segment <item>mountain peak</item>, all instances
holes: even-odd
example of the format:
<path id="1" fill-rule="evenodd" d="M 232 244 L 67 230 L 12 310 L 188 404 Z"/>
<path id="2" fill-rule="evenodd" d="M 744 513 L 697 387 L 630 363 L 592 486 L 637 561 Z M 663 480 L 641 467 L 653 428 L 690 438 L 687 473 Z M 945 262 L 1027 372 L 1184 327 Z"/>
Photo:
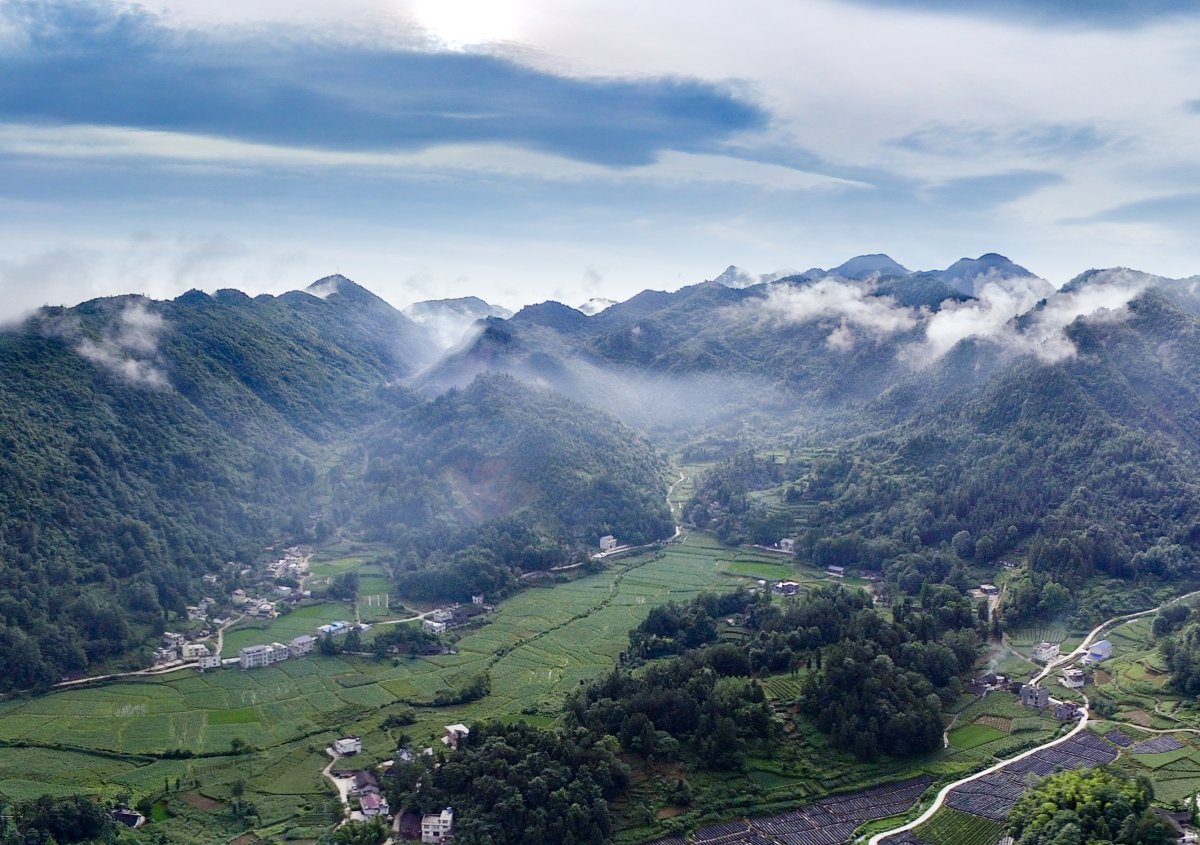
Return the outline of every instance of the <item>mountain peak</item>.
<path id="1" fill-rule="evenodd" d="M 961 258 L 946 269 L 935 274 L 944 282 L 951 287 L 964 293 L 975 295 L 986 281 L 1017 278 L 1032 279 L 1040 278 L 1033 273 L 1002 255 L 993 252 L 984 254 L 975 259 Z"/>
<path id="2" fill-rule="evenodd" d="M 881 253 L 860 255 L 850 259 L 837 267 L 830 270 L 828 274 L 848 279 L 861 280 L 874 275 L 897 276 L 907 276 L 912 272 L 887 255 Z"/>

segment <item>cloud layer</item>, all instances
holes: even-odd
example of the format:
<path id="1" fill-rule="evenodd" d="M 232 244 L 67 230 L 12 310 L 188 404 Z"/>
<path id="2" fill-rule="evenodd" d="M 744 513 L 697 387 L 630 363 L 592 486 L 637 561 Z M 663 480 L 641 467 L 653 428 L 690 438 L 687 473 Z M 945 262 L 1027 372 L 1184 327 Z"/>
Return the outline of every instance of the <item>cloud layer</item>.
<path id="1" fill-rule="evenodd" d="M 0 120 L 131 127 L 182 132 L 294 147 L 354 151 L 396 151 L 459 143 L 505 143 L 610 166 L 647 165 L 665 150 L 705 151 L 737 132 L 764 127 L 768 117 L 762 109 L 725 85 L 680 77 L 625 79 L 578 79 L 535 70 L 493 55 L 423 50 L 412 44 L 396 48 L 331 43 L 282 31 L 270 40 L 167 29 L 150 13 L 84 2 L 53 3 L 24 0 L 0 5 L 10 48 L 0 52 Z"/>
<path id="2" fill-rule="evenodd" d="M 135 386 L 160 389 L 169 386 L 158 350 L 158 339 L 165 327 L 164 319 L 148 309 L 145 302 L 139 300 L 126 304 L 98 333 L 86 332 L 77 317 L 54 318 L 44 321 L 41 327 L 46 334 L 63 339 L 81 357 Z"/>

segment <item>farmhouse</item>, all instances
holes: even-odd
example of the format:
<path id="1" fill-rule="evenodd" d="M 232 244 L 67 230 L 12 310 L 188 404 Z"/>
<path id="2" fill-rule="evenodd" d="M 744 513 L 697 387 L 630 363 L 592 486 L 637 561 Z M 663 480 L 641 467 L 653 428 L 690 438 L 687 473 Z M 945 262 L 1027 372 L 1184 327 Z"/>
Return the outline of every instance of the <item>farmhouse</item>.
<path id="1" fill-rule="evenodd" d="M 333 749 L 338 755 L 345 756 L 360 753 L 362 749 L 361 741 L 360 737 L 352 735 L 335 740 L 333 744 Z"/>
<path id="2" fill-rule="evenodd" d="M 377 816 L 386 816 L 390 814 L 390 808 L 386 799 L 376 792 L 369 792 L 361 795 L 360 800 L 360 808 L 363 815 L 367 818 L 371 818 Z"/>
<path id="3" fill-rule="evenodd" d="M 1079 718 L 1083 713 L 1074 702 L 1064 702 L 1056 706 L 1055 713 L 1055 718 L 1059 721 L 1070 721 Z"/>
<path id="4" fill-rule="evenodd" d="M 1074 689 L 1081 688 L 1086 684 L 1086 676 L 1084 672 L 1077 668 L 1069 668 L 1062 673 L 1062 682 L 1064 686 Z"/>
<path id="5" fill-rule="evenodd" d="M 430 612 L 427 618 L 439 623 L 448 623 L 453 619 L 454 615 L 452 610 L 445 608 L 439 608 Z"/>
<path id="6" fill-rule="evenodd" d="M 991 596 L 998 594 L 998 588 L 992 584 L 984 583 L 979 586 L 980 591 L 985 595 Z"/>
<path id="7" fill-rule="evenodd" d="M 197 669 L 202 672 L 209 669 L 221 668 L 222 661 L 219 655 L 206 655 L 199 658 L 197 662 Z"/>
<path id="8" fill-rule="evenodd" d="M 457 750 L 459 743 L 467 737 L 470 732 L 468 727 L 460 723 L 445 726 L 445 734 L 442 739 L 442 742 L 451 748 Z"/>
<path id="9" fill-rule="evenodd" d="M 209 649 L 206 644 L 196 643 L 184 643 L 181 648 L 181 655 L 184 660 L 198 659 L 209 655 Z"/>
<path id="10" fill-rule="evenodd" d="M 1049 706 L 1049 689 L 1034 684 L 1027 684 L 1021 687 L 1021 701 L 1024 706 L 1040 709 L 1044 709 Z"/>
<path id="11" fill-rule="evenodd" d="M 452 835 L 454 816 L 452 808 L 448 807 L 436 815 L 426 815 L 422 818 L 421 827 L 421 843 L 441 843 Z"/>
<path id="12" fill-rule="evenodd" d="M 134 829 L 141 827 L 145 822 L 145 818 L 141 813 L 125 808 L 118 808 L 111 811 L 112 818 L 119 823 Z"/>
<path id="13" fill-rule="evenodd" d="M 1043 641 L 1033 649 L 1033 659 L 1038 662 L 1045 664 L 1051 662 L 1059 657 L 1059 644 Z"/>
<path id="14" fill-rule="evenodd" d="M 483 605 L 485 602 L 485 598 L 483 594 L 478 594 L 476 595 L 472 595 L 471 598 L 472 604 L 477 605 Z"/>
<path id="15" fill-rule="evenodd" d="M 799 583 L 792 581 L 781 581 L 776 583 L 772 586 L 772 590 L 776 593 L 786 596 L 795 596 L 799 591 L 800 587 Z"/>
<path id="16" fill-rule="evenodd" d="M 426 619 L 422 621 L 422 626 L 424 629 L 436 634 L 444 633 L 447 628 L 447 624 L 444 622 L 438 622 L 431 619 Z"/>
<path id="17" fill-rule="evenodd" d="M 784 538 L 779 540 L 778 544 L 781 551 L 788 552 L 794 552 L 794 538 Z"/>
<path id="18" fill-rule="evenodd" d="M 171 632 L 165 632 L 162 636 L 162 644 L 163 648 L 172 649 L 177 649 L 183 646 L 186 642 L 186 638 L 183 634 Z"/>
<path id="19" fill-rule="evenodd" d="M 178 658 L 178 652 L 173 648 L 161 648 L 154 650 L 153 655 L 156 662 L 166 662 L 174 660 Z"/>
<path id="20" fill-rule="evenodd" d="M 311 653 L 314 650 L 316 639 L 309 635 L 301 635 L 291 640 L 289 644 L 289 649 L 291 656 L 296 657 Z"/>
<path id="21" fill-rule="evenodd" d="M 845 567 L 841 566 L 831 565 L 826 568 L 827 573 L 835 577 L 841 578 L 845 576 Z"/>
<path id="22" fill-rule="evenodd" d="M 231 601 L 236 606 L 244 605 L 247 601 L 247 596 L 244 590 L 239 588 L 234 590 L 231 595 Z"/>
<path id="23" fill-rule="evenodd" d="M 609 551 L 616 548 L 618 544 L 617 539 L 612 535 L 605 535 L 599 538 L 599 544 L 601 551 Z"/>
<path id="24" fill-rule="evenodd" d="M 1088 652 L 1082 661 L 1086 664 L 1100 662 L 1109 658 L 1112 656 L 1112 646 L 1110 640 L 1101 640 L 1089 647 Z"/>

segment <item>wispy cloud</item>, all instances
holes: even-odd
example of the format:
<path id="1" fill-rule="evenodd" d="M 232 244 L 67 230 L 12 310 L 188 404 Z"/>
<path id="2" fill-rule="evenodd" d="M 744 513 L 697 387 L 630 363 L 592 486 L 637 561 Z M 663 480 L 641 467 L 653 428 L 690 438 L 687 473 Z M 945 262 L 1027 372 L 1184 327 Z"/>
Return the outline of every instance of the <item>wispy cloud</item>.
<path id="1" fill-rule="evenodd" d="M 94 3 L 12 0 L 0 7 L 7 28 L 20 33 L 0 55 L 0 119 L 15 122 L 43 122 L 157 129 L 292 147 L 354 151 L 416 150 L 444 144 L 508 144 L 608 166 L 645 165 L 667 150 L 703 152 L 737 132 L 764 127 L 768 114 L 731 85 L 682 77 L 579 79 L 528 68 L 508 59 L 490 55 L 340 43 L 281 34 L 269 41 L 166 28 L 157 17 L 136 9 L 119 9 Z"/>
<path id="2" fill-rule="evenodd" d="M 966 4 L 958 0 L 853 0 L 859 3 L 888 7 L 1001 18 L 1014 21 L 1072 27 L 1118 28 L 1144 25 L 1166 18 L 1196 15 L 1200 10 L 1192 0 L 1088 0 L 1082 3 L 1075 0 L 981 0 Z"/>
<path id="3" fill-rule="evenodd" d="M 78 355 L 133 385 L 159 389 L 169 386 L 158 350 L 158 339 L 165 327 L 164 318 L 148 309 L 145 302 L 138 300 L 124 305 L 119 312 L 97 331 L 88 331 L 76 316 L 46 318 L 42 323 L 42 329 L 46 334 L 64 339 Z"/>
<path id="4" fill-rule="evenodd" d="M 1023 126 L 991 126 L 961 123 L 957 124 L 936 123 L 895 139 L 892 143 L 897 147 L 914 152 L 949 157 L 977 157 L 994 155 L 997 151 L 1047 158 L 1079 155 L 1100 149 L 1118 142 L 1114 135 L 1090 124 L 1040 123 Z"/>
<path id="5" fill-rule="evenodd" d="M 781 284 L 769 288 L 766 300 L 761 306 L 763 315 L 771 321 L 789 323 L 804 323 L 820 320 L 829 322 L 832 326 L 825 342 L 833 349 L 845 350 L 854 346 L 857 341 L 865 339 L 879 340 L 913 328 L 919 323 L 916 311 L 899 306 L 892 297 L 874 295 L 870 285 L 823 279 L 813 284 L 799 287 Z"/>

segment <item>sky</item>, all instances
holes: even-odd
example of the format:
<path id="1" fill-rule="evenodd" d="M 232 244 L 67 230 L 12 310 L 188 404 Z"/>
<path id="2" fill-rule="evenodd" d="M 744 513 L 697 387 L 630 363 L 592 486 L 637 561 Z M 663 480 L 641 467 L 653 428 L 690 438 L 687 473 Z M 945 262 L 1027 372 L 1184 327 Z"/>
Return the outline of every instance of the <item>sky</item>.
<path id="1" fill-rule="evenodd" d="M 622 300 L 646 288 L 669 290 L 715 277 L 732 263 L 754 274 L 835 266 L 855 254 L 884 252 L 911 269 L 944 268 L 961 257 L 999 251 L 1058 286 L 1090 267 L 1125 266 L 1175 278 L 1200 272 L 1200 5 L 1190 0 L 744 0 L 740 2 L 595 0 L 151 0 L 129 3 L 0 0 L 0 317 L 122 292 L 169 298 L 191 289 L 279 293 L 340 272 L 400 306 L 419 300 L 474 295 L 511 308 L 551 298 L 575 306 L 594 296 Z"/>

